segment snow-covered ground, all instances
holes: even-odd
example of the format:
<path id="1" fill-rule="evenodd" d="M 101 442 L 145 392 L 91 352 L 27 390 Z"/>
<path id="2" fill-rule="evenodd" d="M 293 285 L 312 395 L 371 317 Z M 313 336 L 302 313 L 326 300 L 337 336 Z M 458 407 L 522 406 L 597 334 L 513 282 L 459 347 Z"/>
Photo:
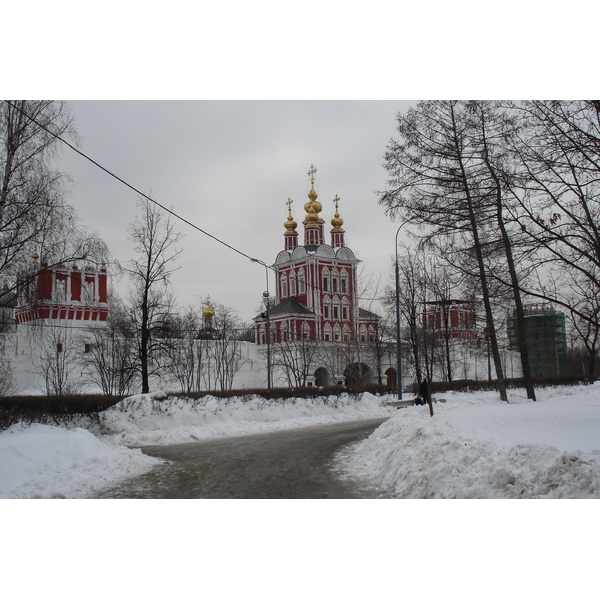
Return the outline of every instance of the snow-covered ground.
<path id="1" fill-rule="evenodd" d="M 368 438 L 342 453 L 340 470 L 353 475 L 365 477 L 397 498 L 486 498 L 600 498 L 600 384 L 588 386 L 548 388 L 536 390 L 537 402 L 528 401 L 523 390 L 509 391 L 509 404 L 499 402 L 497 392 L 445 393 L 438 396 L 447 401 L 434 403 L 434 417 L 430 416 L 428 407 L 412 407 L 400 410 Z"/>
<path id="2" fill-rule="evenodd" d="M 255 397 L 221 400 L 211 397 L 195 401 L 165 398 L 161 393 L 134 396 L 103 413 L 100 425 L 80 421 L 68 427 L 17 424 L 0 434 L 0 498 L 91 498 L 100 490 L 152 468 L 158 462 L 132 446 L 179 443 L 222 436 L 240 435 L 375 417 L 391 417 L 371 437 L 340 454 L 339 471 L 368 478 L 391 495 L 404 498 L 600 498 L 600 385 L 537 389 L 538 403 L 526 400 L 523 390 L 510 391 L 510 404 L 501 403 L 494 392 L 440 394 L 445 401 L 434 404 L 435 416 L 430 418 L 428 407 L 389 408 L 388 401 L 395 399 L 364 394 L 359 399 L 343 396 L 334 401 L 297 399 L 274 403 Z"/>
<path id="3" fill-rule="evenodd" d="M 359 399 L 345 395 L 334 399 L 296 399 L 270 402 L 258 397 L 219 399 L 210 396 L 199 400 L 167 398 L 161 391 L 153 394 L 132 396 L 104 412 L 98 425 L 81 420 L 67 427 L 16 424 L 0 434 L 0 498 L 91 498 L 97 492 L 124 479 L 152 469 L 160 460 L 145 455 L 135 446 L 182 443 L 225 436 L 252 434 L 321 424 L 390 416 L 395 411 L 387 405 L 388 398 L 379 398 L 366 393 Z"/>

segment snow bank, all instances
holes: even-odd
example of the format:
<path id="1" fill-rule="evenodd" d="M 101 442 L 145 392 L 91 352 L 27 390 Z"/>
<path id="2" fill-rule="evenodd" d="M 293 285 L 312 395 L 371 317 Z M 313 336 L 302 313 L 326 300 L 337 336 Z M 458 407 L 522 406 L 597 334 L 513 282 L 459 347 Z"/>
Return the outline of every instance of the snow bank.
<path id="1" fill-rule="evenodd" d="M 527 400 L 521 390 L 510 393 L 509 404 L 500 402 L 496 393 L 444 393 L 445 403 L 434 403 L 434 417 L 430 418 L 428 407 L 410 407 L 400 410 L 367 439 L 341 454 L 339 466 L 341 470 L 351 475 L 365 478 L 400 498 L 600 498 L 600 386 L 579 386 L 536 390 L 538 402 Z"/>
<path id="2" fill-rule="evenodd" d="M 198 400 L 167 398 L 163 392 L 133 396 L 102 413 L 100 424 L 91 424 L 83 419 L 70 428 L 41 425 L 15 425 L 0 434 L 0 498 L 92 498 L 98 491 L 116 484 L 126 478 L 144 473 L 161 462 L 127 446 L 180 443 L 225 436 L 241 435 L 328 423 L 389 416 L 393 411 L 385 400 L 367 393 L 358 398 L 344 395 L 334 399 L 292 399 L 284 401 L 267 401 L 259 397 L 220 399 L 209 397 Z"/>
<path id="3" fill-rule="evenodd" d="M 367 392 L 355 397 L 344 393 L 338 397 L 322 397 L 311 399 L 266 400 L 258 396 L 240 397 L 223 399 L 210 396 L 195 400 L 182 398 L 167 398 L 161 393 L 133 396 L 102 413 L 101 426 L 93 431 L 108 443 L 132 446 L 143 445 L 181 443 L 226 436 L 244 435 L 330 423 L 382 417 L 387 418 L 396 411 L 387 404 L 391 397 L 377 397 Z"/>
<path id="4" fill-rule="evenodd" d="M 0 498 L 62 497 L 86 499 L 128 477 L 148 471 L 159 461 L 130 446 L 175 443 L 379 417 L 391 417 L 366 440 L 341 453 L 337 464 L 341 473 L 365 478 L 397 498 L 600 498 L 600 385 L 537 390 L 538 402 L 528 401 L 521 390 L 510 392 L 510 404 L 499 402 L 496 392 L 448 393 L 434 406 L 435 414 L 431 419 L 428 407 L 391 408 L 387 403 L 395 398 L 363 394 L 358 398 L 342 394 L 339 398 L 294 399 L 271 402 L 256 396 L 221 399 L 211 397 L 195 400 L 165 397 L 162 393 L 132 396 L 103 413 L 100 423 L 91 425 L 82 420 L 70 428 L 16 425 L 0 434 Z"/>
<path id="5" fill-rule="evenodd" d="M 36 424 L 26 427 L 18 423 L 0 434 L 0 498 L 43 498 L 87 497 L 96 490 L 116 483 L 124 478 L 147 471 L 160 461 L 142 454 L 141 450 L 111 447 L 103 443 L 87 430 L 80 428 L 68 429 L 52 426 Z"/>

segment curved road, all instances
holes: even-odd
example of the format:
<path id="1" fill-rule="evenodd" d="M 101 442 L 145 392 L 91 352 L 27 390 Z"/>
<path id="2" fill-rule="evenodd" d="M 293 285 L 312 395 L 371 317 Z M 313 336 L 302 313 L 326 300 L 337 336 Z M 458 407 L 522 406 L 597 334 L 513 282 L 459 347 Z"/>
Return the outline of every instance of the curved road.
<path id="1" fill-rule="evenodd" d="M 386 419 L 377 419 L 282 431 L 272 433 L 165 446 L 147 446 L 142 448 L 144 453 L 165 459 L 165 463 L 147 474 L 132 479 L 100 496 L 104 498 L 134 498 L 179 499 L 202 498 L 224 499 L 235 498 L 257 499 L 310 498 L 375 498 L 382 497 L 379 491 L 353 480 L 337 478 L 332 469 L 334 455 L 345 445 L 365 438 Z"/>

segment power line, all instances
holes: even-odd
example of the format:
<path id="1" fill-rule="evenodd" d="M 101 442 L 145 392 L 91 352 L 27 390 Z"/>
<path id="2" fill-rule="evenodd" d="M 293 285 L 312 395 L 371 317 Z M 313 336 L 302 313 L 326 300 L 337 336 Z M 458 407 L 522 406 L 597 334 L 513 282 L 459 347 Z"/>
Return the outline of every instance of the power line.
<path id="1" fill-rule="evenodd" d="M 269 266 L 264 262 L 252 257 L 228 243 L 209 233 L 190 221 L 139 190 L 135 187 L 103 166 L 86 154 L 78 149 L 58 134 L 52 131 L 47 127 L 26 113 L 23 109 L 9 101 L 5 100 L 8 105 L 22 114 L 28 119 L 42 129 L 64 144 L 72 150 L 121 183 L 147 200 L 151 202 L 175 218 L 240 255 L 251 261 L 261 265 L 275 273 L 279 272 L 273 266 Z M 366 300 L 371 302 L 375 300 L 384 301 L 383 297 L 360 297 L 356 295 L 356 300 Z M 312 283 L 306 282 L 306 286 L 317 291 L 324 292 L 318 285 Z"/>
<path id="2" fill-rule="evenodd" d="M 118 181 L 144 198 L 158 206 L 163 210 L 189 226 L 248 259 L 252 260 L 252 257 L 217 237 L 207 232 L 190 221 L 160 203 L 139 190 L 135 187 L 100 164 L 84 153 L 79 150 L 66 140 L 29 115 L 19 107 L 7 100 L 4 101 L 16 110 L 17 110 L 32 122 L 42 129 L 67 146 L 72 150 Z"/>

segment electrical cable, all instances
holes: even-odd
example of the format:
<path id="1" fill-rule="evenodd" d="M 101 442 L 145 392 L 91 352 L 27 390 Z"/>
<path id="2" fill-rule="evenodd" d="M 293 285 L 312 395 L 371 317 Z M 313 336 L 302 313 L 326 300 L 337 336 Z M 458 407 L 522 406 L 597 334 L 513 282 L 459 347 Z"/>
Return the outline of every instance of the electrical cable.
<path id="1" fill-rule="evenodd" d="M 86 154 L 78 149 L 62 137 L 49 129 L 9 100 L 3 101 L 25 116 L 29 120 L 61 142 L 72 150 L 115 179 L 142 197 L 151 202 L 175 218 L 196 230 L 249 260 L 261 265 L 275 273 L 279 272 L 273 266 L 269 266 L 265 262 L 252 257 L 237 248 L 206 231 L 184 217 L 142 192 L 132 185 L 106 168 Z M 384 301 L 386 297 L 371 297 L 369 298 L 356 296 L 356 300 L 363 300 L 371 302 L 375 300 Z M 320 292 L 324 291 L 317 285 L 309 282 L 305 282 L 305 286 Z"/>

